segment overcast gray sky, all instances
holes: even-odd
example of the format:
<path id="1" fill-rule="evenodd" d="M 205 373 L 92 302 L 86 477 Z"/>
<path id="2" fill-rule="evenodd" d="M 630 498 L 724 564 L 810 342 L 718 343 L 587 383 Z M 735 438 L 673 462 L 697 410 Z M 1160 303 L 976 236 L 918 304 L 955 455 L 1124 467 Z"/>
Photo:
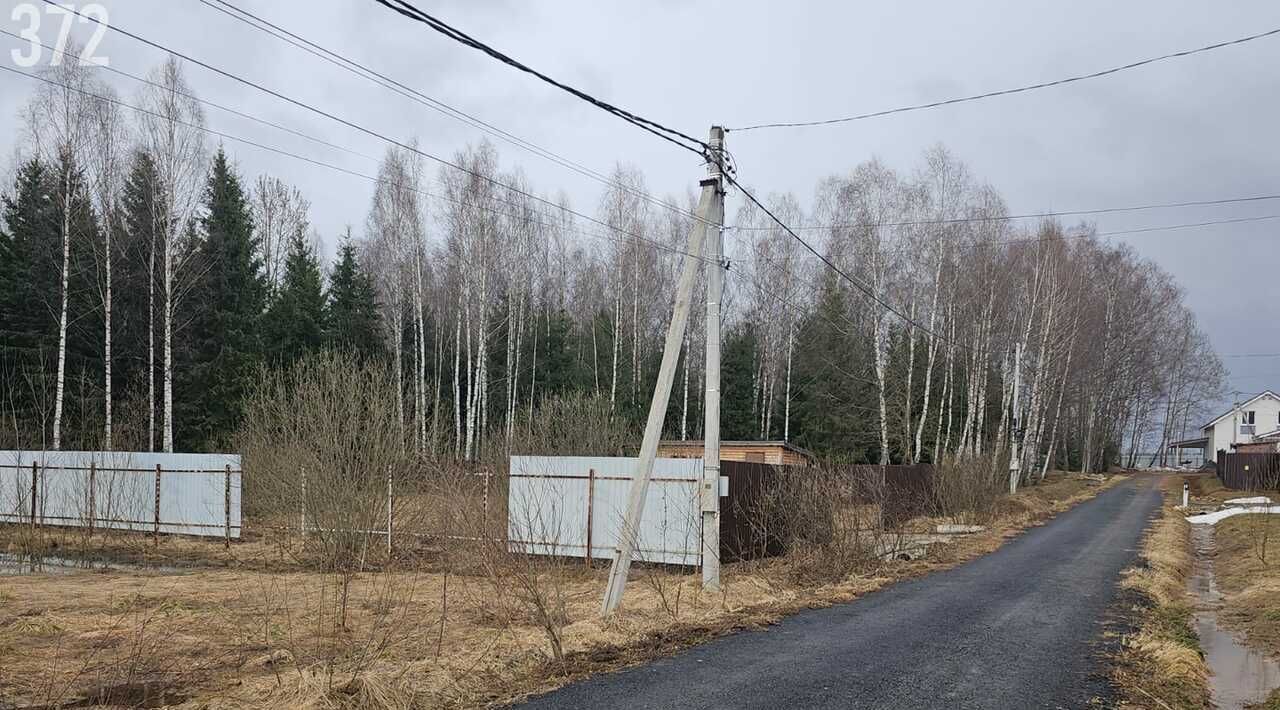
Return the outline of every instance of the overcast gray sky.
<path id="1" fill-rule="evenodd" d="M 1257 0 L 1223 3 L 1176 1 L 917 3 L 820 2 L 433 2 L 418 5 L 533 66 L 623 107 L 703 138 L 713 122 L 730 126 L 855 114 L 1054 79 L 1280 27 L 1280 3 Z M 906 173 L 927 147 L 940 142 L 1004 195 L 1012 212 L 1079 209 L 1280 193 L 1280 94 L 1276 74 L 1280 36 L 1086 82 L 1013 96 L 828 127 L 731 133 L 728 139 L 743 181 L 763 191 L 794 191 L 806 206 L 818 179 L 874 156 Z M 703 175 L 695 157 L 368 1 L 232 0 L 235 4 L 550 150 L 605 173 L 619 160 L 640 166 L 652 192 L 684 194 Z M 193 0 L 102 0 L 111 23 L 397 138 L 417 137 L 425 150 L 445 157 L 484 134 L 353 76 Z M 1221 354 L 1280 353 L 1277 220 L 1120 237 L 1174 276 Z M 361 229 L 373 187 L 368 182 L 239 145 L 227 144 L 247 180 L 266 171 L 298 186 L 312 202 L 312 222 L 331 246 L 346 224 Z M 385 151 L 381 142 L 196 67 L 187 70 L 197 94 L 374 156 Z M 1280 213 L 1280 201 L 1099 216 L 1100 232 Z M 577 209 L 594 214 L 601 186 L 546 161 L 499 142 L 505 166 L 521 165 L 540 192 L 567 191 Z M 208 125 L 370 174 L 377 165 L 210 109 Z M 0 72 L 0 156 L 13 154 L 19 112 L 33 88 L 31 80 Z M 144 75 L 164 54 L 109 31 L 97 51 L 116 68 Z M 1280 358 L 1226 358 L 1235 390 L 1280 389 Z M 1 26 L 17 33 L 26 23 L 10 18 L 22 2 L 2 0 Z M 59 19 L 45 15 L 38 34 L 49 45 L 57 39 Z M 126 98 L 137 92 L 127 78 L 107 77 Z M 0 35 L 3 62 L 19 42 Z M 78 24 L 74 36 L 87 42 L 92 27 Z"/>

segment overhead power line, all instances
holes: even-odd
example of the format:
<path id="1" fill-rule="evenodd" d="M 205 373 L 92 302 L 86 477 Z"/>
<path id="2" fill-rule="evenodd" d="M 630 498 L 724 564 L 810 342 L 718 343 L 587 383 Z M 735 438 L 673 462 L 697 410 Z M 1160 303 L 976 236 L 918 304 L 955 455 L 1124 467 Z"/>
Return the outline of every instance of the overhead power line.
<path id="1" fill-rule="evenodd" d="M 921 226 L 930 225 L 998 222 L 1026 219 L 1043 219 L 1068 216 L 1083 216 L 1190 207 L 1210 206 L 1280 200 L 1280 194 L 1265 194 L 1261 195 L 1164 203 L 1156 203 L 1115 207 L 1003 215 L 894 221 L 890 222 L 871 222 L 836 224 L 816 224 L 791 227 L 797 231 L 807 231 L 833 229 L 849 229 L 881 227 Z M 738 231 L 769 231 L 775 227 L 734 226 Z"/>
<path id="2" fill-rule="evenodd" d="M 323 146 L 376 162 L 377 158 L 282 125 L 213 101 L 202 98 L 190 93 L 166 87 L 148 78 L 131 73 L 109 65 L 100 65 L 95 67 L 149 86 L 174 91 L 176 95 L 198 102 L 204 105 L 259 124 L 288 133 Z M 27 43 L 33 43 L 71 61 L 79 61 L 58 48 L 43 44 L 36 39 L 22 37 L 0 27 L 0 33 Z"/>
<path id="3" fill-rule="evenodd" d="M 501 140 L 610 187 L 614 187 L 656 205 L 701 220 L 692 211 L 617 181 L 599 172 L 494 125 L 460 109 L 401 82 L 362 63 L 322 46 L 262 17 L 224 0 L 197 0 L 206 6 L 308 53 L 352 74 Z"/>
<path id="4" fill-rule="evenodd" d="M 836 274 L 881 307 L 922 332 L 941 341 L 950 343 L 967 350 L 973 350 L 967 345 L 955 342 L 897 309 L 859 280 L 846 272 L 825 255 L 806 241 L 779 218 L 746 188 L 727 170 L 724 174 L 725 179 L 737 187 L 748 200 L 759 208 L 775 223 Z"/>
<path id="5" fill-rule="evenodd" d="M 373 0 L 403 16 L 426 25 L 437 32 L 453 40 L 477 50 L 502 63 L 533 76 L 621 119 L 685 149 L 709 159 L 711 146 L 701 140 L 621 108 L 553 78 L 476 39 L 439 19 L 417 8 L 405 0 Z"/>
<path id="6" fill-rule="evenodd" d="M 485 182 L 556 209 L 563 210 L 588 221 L 614 231 L 625 233 L 606 222 L 563 206 L 547 199 L 422 150 L 414 145 L 390 137 L 382 133 L 262 85 L 133 33 L 114 23 L 105 23 L 92 16 L 85 15 L 73 8 L 65 7 L 67 11 L 101 26 L 205 69 L 357 131 L 442 165 L 470 175 Z M 19 74 L 46 81 L 43 77 L 15 71 Z M 54 0 L 44 0 L 47 4 L 58 5 Z"/>
<path id="7" fill-rule="evenodd" d="M 1144 59 L 1094 72 L 1007 89 L 860 114 L 834 118 L 804 121 L 763 123 L 725 129 L 739 132 L 759 129 L 809 127 L 839 124 L 896 114 L 935 108 L 950 105 L 1021 93 L 1104 77 L 1156 63 L 1185 57 L 1266 38 L 1280 34 L 1280 27 L 1262 32 L 1230 40 Z"/>
<path id="8" fill-rule="evenodd" d="M 366 180 L 376 184 L 397 184 L 388 180 L 235 135 L 190 122 L 174 120 L 179 125 L 220 138 Z M 164 120 L 173 120 L 149 110 L 120 99 L 75 87 L 59 81 L 0 64 L 0 70 L 69 90 L 84 96 L 104 101 L 130 110 L 136 113 Z M 637 234 L 605 225 L 627 239 L 577 229 L 569 230 L 572 234 L 619 243 L 635 241 L 638 245 L 683 256 L 691 256 L 705 262 L 711 261 L 702 255 L 696 255 Z M 465 207 L 472 207 L 503 217 L 524 219 L 537 226 L 552 228 L 557 226 L 523 216 L 501 211 L 481 204 L 467 202 L 421 189 L 412 190 L 425 197 L 443 200 Z M 588 219 L 592 219 L 565 207 L 552 205 L 557 209 Z M 495 196 L 495 201 L 519 208 L 519 206 Z"/>

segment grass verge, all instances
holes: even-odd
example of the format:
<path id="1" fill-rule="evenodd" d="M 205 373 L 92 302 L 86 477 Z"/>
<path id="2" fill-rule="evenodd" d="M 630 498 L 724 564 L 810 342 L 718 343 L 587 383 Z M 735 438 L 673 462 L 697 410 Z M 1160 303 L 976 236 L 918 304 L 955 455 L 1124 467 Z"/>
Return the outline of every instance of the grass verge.
<path id="1" fill-rule="evenodd" d="M 1125 571 L 1121 584 L 1126 607 L 1124 614 L 1131 630 L 1124 638 L 1115 663 L 1113 680 L 1123 699 L 1122 707 L 1172 710 L 1198 710 L 1209 707 L 1208 669 L 1203 660 L 1193 622 L 1193 611 L 1186 594 L 1187 582 L 1193 568 L 1190 525 L 1174 507 L 1181 492 L 1181 478 L 1169 477 L 1163 481 L 1165 501 L 1161 513 L 1146 535 L 1142 549 L 1143 565 Z"/>

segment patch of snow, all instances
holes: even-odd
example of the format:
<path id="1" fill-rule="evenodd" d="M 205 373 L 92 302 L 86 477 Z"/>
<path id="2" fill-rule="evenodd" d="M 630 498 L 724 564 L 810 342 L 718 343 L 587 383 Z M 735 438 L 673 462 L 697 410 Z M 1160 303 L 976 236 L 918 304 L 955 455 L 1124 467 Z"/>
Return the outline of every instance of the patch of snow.
<path id="1" fill-rule="evenodd" d="M 1270 505 L 1272 502 L 1270 498 L 1265 496 L 1257 496 L 1253 497 L 1247 497 L 1230 499 L 1225 501 L 1224 505 L 1229 507 L 1242 506 L 1249 506 Z"/>
<path id="2" fill-rule="evenodd" d="M 1233 507 L 1214 512 L 1199 515 L 1187 516 L 1187 521 L 1193 524 L 1215 524 L 1227 518 L 1242 514 L 1280 514 L 1280 505 L 1272 506 Z"/>

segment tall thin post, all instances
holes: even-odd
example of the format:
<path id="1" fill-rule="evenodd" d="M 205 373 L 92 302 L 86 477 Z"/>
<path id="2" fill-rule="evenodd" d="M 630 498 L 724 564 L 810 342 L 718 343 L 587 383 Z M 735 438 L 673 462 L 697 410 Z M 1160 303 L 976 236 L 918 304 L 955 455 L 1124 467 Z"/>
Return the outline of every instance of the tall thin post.
<path id="1" fill-rule="evenodd" d="M 31 512 L 30 523 L 33 530 L 38 526 L 37 518 L 38 504 L 38 462 L 32 461 L 31 488 Z"/>
<path id="2" fill-rule="evenodd" d="M 154 545 L 158 547 L 159 540 L 161 511 L 161 465 L 157 463 L 155 468 L 154 491 L 154 514 L 153 541 Z"/>
<path id="3" fill-rule="evenodd" d="M 702 259 L 700 255 L 707 230 L 708 217 L 712 214 L 714 205 L 721 197 L 717 179 L 702 180 L 702 192 L 684 256 L 671 319 L 666 336 L 663 354 L 635 471 L 630 488 L 626 513 L 620 530 L 607 586 L 602 601 L 602 614 L 607 616 L 617 609 L 621 601 L 637 539 L 649 484 L 665 417 L 690 308 L 694 283 Z"/>
<path id="4" fill-rule="evenodd" d="M 231 537 L 231 517 L 230 512 L 231 494 L 231 470 L 229 464 L 225 465 L 224 482 L 224 548 L 229 550 Z"/>
<path id="5" fill-rule="evenodd" d="M 301 472 L 301 491 L 300 530 L 300 534 L 305 539 L 307 532 L 307 475 L 304 467 Z"/>
<path id="6" fill-rule="evenodd" d="M 589 569 L 592 564 L 593 534 L 593 508 L 595 481 L 595 472 L 594 468 L 589 468 L 588 477 L 586 515 L 586 543 L 585 564 Z"/>
<path id="7" fill-rule="evenodd" d="M 1019 418 L 1020 386 L 1020 363 L 1022 351 L 1022 343 L 1015 343 L 1013 382 L 1013 392 L 1011 422 L 1012 426 L 1011 437 L 1011 450 L 1009 466 L 1009 491 L 1011 495 L 1016 493 L 1021 474 L 1021 459 L 1019 449 L 1019 444 L 1021 423 Z"/>
<path id="8" fill-rule="evenodd" d="M 87 520 L 88 536 L 93 536 L 96 515 L 95 492 L 96 468 L 96 461 L 91 460 L 89 470 L 87 492 Z"/>
<path id="9" fill-rule="evenodd" d="M 706 247 L 707 264 L 705 362 L 704 447 L 703 473 L 700 498 L 702 518 L 701 535 L 702 584 L 705 589 L 717 590 L 720 583 L 720 503 L 719 499 L 720 451 L 720 352 L 721 300 L 723 288 L 723 251 L 722 239 L 723 208 L 722 163 L 724 132 L 720 126 L 712 126 L 710 137 L 712 156 L 709 168 L 711 181 L 719 194 L 708 217 L 711 222 Z"/>
<path id="10" fill-rule="evenodd" d="M 386 543 L 388 558 L 390 559 L 392 553 L 393 509 L 393 501 L 392 478 L 391 469 L 388 464 L 386 471 L 387 501 L 387 505 L 386 510 L 387 514 Z"/>

